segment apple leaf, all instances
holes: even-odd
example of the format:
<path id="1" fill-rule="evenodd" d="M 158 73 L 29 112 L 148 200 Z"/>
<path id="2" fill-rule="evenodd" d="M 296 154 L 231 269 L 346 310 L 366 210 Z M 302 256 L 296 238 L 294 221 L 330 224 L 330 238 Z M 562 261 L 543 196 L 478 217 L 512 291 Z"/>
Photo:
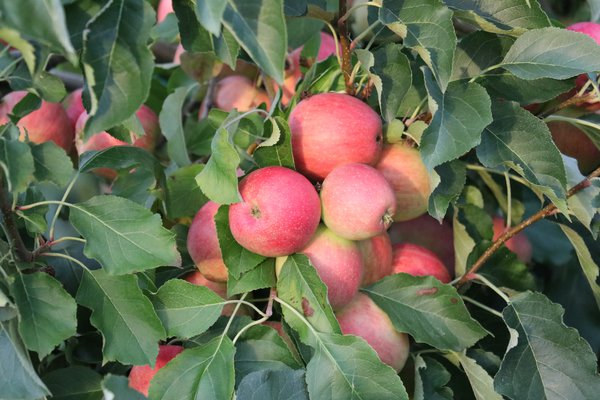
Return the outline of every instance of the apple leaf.
<path id="1" fill-rule="evenodd" d="M 339 325 L 327 298 L 327 288 L 306 256 L 298 253 L 287 257 L 280 272 L 277 283 L 278 296 L 285 301 L 306 319 L 316 331 L 330 333 L 341 333 Z M 312 346 L 315 338 L 310 329 L 295 313 L 284 307 L 282 310 L 285 321 L 299 334 L 301 341 Z"/>
<path id="2" fill-rule="evenodd" d="M 490 32 L 517 36 L 525 32 L 530 29 L 541 28 L 552 26 L 551 22 L 540 6 L 537 1 L 525 0 L 444 0 L 445 4 L 456 11 L 456 16 L 467 21 L 484 30 Z"/>
<path id="3" fill-rule="evenodd" d="M 102 376 L 93 369 L 75 365 L 70 367 L 54 370 L 43 376 L 43 380 L 52 394 L 52 400 L 71 400 L 76 398 L 87 400 L 103 400 L 102 385 Z"/>
<path id="4" fill-rule="evenodd" d="M 444 284 L 431 276 L 417 277 L 402 273 L 389 276 L 366 288 L 362 289 L 387 314 L 398 331 L 410 334 L 417 342 L 426 343 L 441 350 L 450 350 L 461 351 L 471 346 L 488 334 L 479 323 L 471 317 L 455 288 Z"/>
<path id="5" fill-rule="evenodd" d="M 522 105 L 527 105 L 535 103 L 542 103 L 553 99 L 562 94 L 567 92 L 573 88 L 574 84 L 572 80 L 558 80 L 546 78 L 542 78 L 531 80 L 520 79 L 506 71 L 496 70 L 495 72 L 486 74 L 478 82 L 485 87 L 491 97 L 497 99 L 503 99 L 509 101 L 515 101 Z"/>
<path id="6" fill-rule="evenodd" d="M 16 319 L 8 321 L 0 321 L 0 398 L 7 399 L 38 399 L 50 395 L 49 391 L 37 374 L 32 364 L 27 351 L 24 347 L 16 328 Z"/>
<path id="7" fill-rule="evenodd" d="M 150 297 L 157 314 L 166 330 L 168 336 L 176 336 L 182 338 L 188 338 L 202 333 L 212 326 L 219 317 L 224 306 L 222 298 L 206 287 L 197 285 L 178 279 L 170 279 L 156 293 Z"/>
<path id="8" fill-rule="evenodd" d="M 245 376 L 240 383 L 236 392 L 236 400 L 261 400 L 265 399 L 274 400 L 309 400 L 309 397 L 305 382 L 305 371 L 302 369 L 294 370 L 288 367 L 277 369 L 264 369 L 255 371 Z"/>
<path id="9" fill-rule="evenodd" d="M 35 169 L 34 174 L 36 181 L 40 182 L 49 181 L 55 183 L 58 187 L 62 187 L 66 186 L 73 175 L 74 171 L 72 162 L 63 149 L 59 147 L 53 142 L 50 141 L 45 143 L 37 144 L 30 143 L 31 151 L 33 157 Z"/>
<path id="10" fill-rule="evenodd" d="M 119 375 L 113 375 L 109 373 L 104 378 L 101 384 L 103 396 L 103 399 L 113 399 L 117 400 L 121 399 L 134 400 L 143 400 L 147 398 L 144 395 L 136 390 L 130 387 L 127 377 Z"/>
<path id="11" fill-rule="evenodd" d="M 453 59 L 457 40 L 452 20 L 453 13 L 438 0 L 384 0 L 379 11 L 379 19 L 391 30 L 403 38 L 403 44 L 417 52 L 426 64 L 430 67 L 442 93 L 446 91 L 452 74 Z"/>
<path id="12" fill-rule="evenodd" d="M 34 178 L 35 169 L 34 164 L 34 158 L 28 145 L 18 140 L 8 140 L 4 137 L 0 137 L 0 161 L 1 173 L 8 182 L 7 186 L 7 190 L 17 193 L 24 191 Z"/>
<path id="13" fill-rule="evenodd" d="M 414 400 L 454 400 L 453 391 L 446 386 L 450 380 L 451 376 L 444 366 L 434 359 L 430 357 L 424 357 L 418 354 L 415 358 L 415 385 Z"/>
<path id="14" fill-rule="evenodd" d="M 194 52 L 203 53 L 213 51 L 213 46 L 212 35 L 205 29 L 200 24 L 196 16 L 194 2 L 190 0 L 173 0 L 172 2 L 174 11 L 177 17 L 179 30 L 181 37 L 181 43 L 185 50 L 189 52 Z"/>
<path id="15" fill-rule="evenodd" d="M 153 64 L 153 56 L 148 46 L 151 28 L 155 21 L 155 13 L 150 4 L 143 0 L 110 0 L 104 6 L 88 23 L 84 35 L 82 61 L 84 65 L 84 72 L 91 99 L 90 117 L 85 126 L 85 139 L 94 133 L 106 130 L 125 121 L 138 110 L 148 96 L 152 78 Z"/>
<path id="16" fill-rule="evenodd" d="M 179 87 L 165 99 L 159 117 L 161 131 L 167 140 L 167 152 L 171 160 L 175 162 L 178 166 L 185 166 L 192 163 L 189 157 L 183 130 L 182 111 L 185 101 L 189 93 L 196 85 L 192 85 L 188 87 Z"/>
<path id="17" fill-rule="evenodd" d="M 421 153 L 424 162 L 430 169 L 461 156 L 480 143 L 482 130 L 492 122 L 491 101 L 485 89 L 476 83 L 452 82 L 448 85 L 446 93 L 441 92 L 439 88 L 434 82 L 431 73 L 428 69 L 424 69 L 425 82 L 429 96 L 429 104 L 433 118 L 428 128 L 424 131 L 421 141 Z"/>
<path id="18" fill-rule="evenodd" d="M 541 293 L 526 292 L 512 298 L 510 303 L 503 311 L 503 317 L 511 333 L 511 341 L 494 381 L 495 388 L 501 394 L 511 398 L 563 398 L 573 400 L 595 398 L 600 390 L 600 377 L 597 372 L 596 357 L 590 346 L 575 329 L 565 326 L 562 318 L 564 311 L 560 305 L 553 303 Z"/>
<path id="19" fill-rule="evenodd" d="M 59 344 L 76 333 L 76 304 L 74 299 L 64 290 L 59 282 L 48 274 L 42 272 L 30 274 L 16 274 L 11 284 L 11 292 L 19 311 L 19 331 L 26 347 L 36 352 L 43 358 L 48 354 Z"/>
<path id="20" fill-rule="evenodd" d="M 107 195 L 94 197 L 85 202 L 71 205 L 69 220 L 75 228 L 86 240 L 85 251 L 85 256 L 98 260 L 105 268 L 107 273 L 116 275 L 146 270 L 161 266 L 177 266 L 181 264 L 181 258 L 176 248 L 174 235 L 162 226 L 161 216 L 129 200 L 114 196 Z"/>
<path id="21" fill-rule="evenodd" d="M 281 117 L 274 117 L 280 131 L 280 135 L 276 143 L 271 146 L 262 146 L 257 148 L 253 154 L 253 157 L 260 167 L 273 166 L 281 166 L 292 169 L 295 169 L 295 167 L 292 150 L 291 137 L 291 133 L 287 121 Z"/>
<path id="22" fill-rule="evenodd" d="M 169 194 L 167 204 L 167 213 L 170 219 L 175 219 L 185 217 L 193 217 L 197 212 L 208 200 L 202 192 L 196 182 L 195 178 L 205 166 L 201 164 L 193 164 L 181 168 L 172 173 L 167 179 L 167 190 Z"/>
<path id="23" fill-rule="evenodd" d="M 503 398 L 494 389 L 494 382 L 488 373 L 474 360 L 466 356 L 464 352 L 459 353 L 452 353 L 447 356 L 451 361 L 460 363 L 461 366 L 467 376 L 476 399 L 479 400 L 502 400 Z"/>
<path id="24" fill-rule="evenodd" d="M 567 203 L 572 214 L 592 233 L 595 217 L 600 211 L 600 207 L 595 203 L 595 199 L 600 195 L 600 186 L 592 184 L 584 190 L 580 191 L 567 199 Z M 586 178 L 580 171 L 576 160 L 569 157 L 563 156 L 564 163 L 566 170 L 568 183 L 568 187 L 574 187 Z M 595 182 L 600 182 L 597 178 Z"/>
<path id="25" fill-rule="evenodd" d="M 92 310 L 91 322 L 102 334 L 104 340 L 103 345 L 103 361 L 119 361 L 125 364 L 144 365 L 148 364 L 154 366 L 158 352 L 158 341 L 165 337 L 164 329 L 148 298 L 144 296 L 138 285 L 137 277 L 133 275 L 111 276 L 102 269 L 84 272 L 76 298 L 77 303 Z"/>
<path id="26" fill-rule="evenodd" d="M 519 37 L 509 50 L 500 66 L 508 70 L 519 78 L 529 80 L 542 78 L 565 79 L 589 72 L 600 71 L 600 48 L 592 38 L 583 34 L 558 28 L 532 29 Z"/>
<path id="27" fill-rule="evenodd" d="M 192 348 L 186 349 L 164 367 L 157 372 L 150 384 L 149 397 L 166 400 L 192 400 L 200 398 L 207 399 L 228 399 L 232 397 L 234 389 L 234 361 L 235 347 L 227 336 L 217 336 L 205 344 Z"/>
<path id="28" fill-rule="evenodd" d="M 440 178 L 440 182 L 437 187 L 433 190 L 429 197 L 428 210 L 429 214 L 440 221 L 443 219 L 447 212 L 449 206 L 452 202 L 456 201 L 462 192 L 466 182 L 466 166 L 462 161 L 454 160 L 438 166 L 435 170 Z"/>
<path id="29" fill-rule="evenodd" d="M 219 36 L 221 32 L 221 19 L 223 16 L 227 2 L 222 0 L 197 0 L 195 10 L 198 20 L 206 30 L 216 36 Z"/>
<path id="30" fill-rule="evenodd" d="M 482 31 L 477 31 L 463 37 L 457 45 L 454 61 L 452 80 L 468 79 L 478 76 L 486 69 L 501 62 L 507 52 L 514 42 L 514 38 L 494 34 Z"/>
<path id="31" fill-rule="evenodd" d="M 230 272 L 228 276 L 227 287 L 227 292 L 228 296 L 249 292 L 258 289 L 275 287 L 276 283 L 274 258 L 268 258 L 263 261 L 248 271 L 244 272 L 238 277 L 233 276 Z"/>

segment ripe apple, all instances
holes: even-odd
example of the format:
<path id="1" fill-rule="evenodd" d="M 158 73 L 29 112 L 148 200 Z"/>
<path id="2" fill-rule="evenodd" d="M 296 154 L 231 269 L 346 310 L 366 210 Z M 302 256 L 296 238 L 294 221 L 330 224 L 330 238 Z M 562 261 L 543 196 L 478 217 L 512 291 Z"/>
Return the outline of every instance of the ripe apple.
<path id="1" fill-rule="evenodd" d="M 239 189 L 243 201 L 230 206 L 229 213 L 230 229 L 237 242 L 250 251 L 268 257 L 275 257 L 292 254 L 303 248 L 310 240 L 314 234 L 319 224 L 321 213 L 319 198 L 315 189 L 309 181 L 302 175 L 288 168 L 273 166 L 256 170 L 245 176 L 240 182 Z"/>
<path id="2" fill-rule="evenodd" d="M 409 342 L 407 334 L 396 331 L 392 323 L 387 314 L 383 311 L 366 295 L 362 293 L 358 293 L 350 303 L 336 314 L 339 324 L 344 335 L 352 334 L 363 338 L 377 353 L 381 361 L 389 365 L 398 372 L 404 367 L 409 354 Z"/>
<path id="3" fill-rule="evenodd" d="M 515 253 L 520 261 L 524 263 L 527 263 L 531 261 L 533 251 L 531 243 L 526 235 L 521 232 L 505 242 L 505 246 L 510 250 Z M 501 234 L 505 232 L 506 228 L 505 222 L 503 218 L 496 216 L 493 219 L 494 240 L 496 240 Z"/>
<path id="4" fill-rule="evenodd" d="M 560 151 L 562 153 L 577 160 L 580 171 L 584 174 L 588 174 L 600 165 L 600 150 L 584 132 L 571 124 L 567 122 L 559 121 L 552 121 L 547 124 L 552 134 L 553 140 Z"/>
<path id="5" fill-rule="evenodd" d="M 393 258 L 392 262 L 394 274 L 399 273 L 406 273 L 415 276 L 432 276 L 444 283 L 451 282 L 451 277 L 448 270 L 440 259 L 432 252 L 427 249 L 417 245 L 409 243 L 401 243 L 393 246 Z"/>
<path id="6" fill-rule="evenodd" d="M 231 75 L 220 80 L 217 84 L 213 101 L 216 107 L 228 112 L 236 109 L 240 112 L 246 112 L 266 102 L 268 108 L 271 102 L 264 91 L 256 88 L 252 81 L 247 77 L 239 75 Z"/>
<path id="7" fill-rule="evenodd" d="M 218 239 L 214 219 L 220 204 L 210 201 L 202 206 L 196 214 L 191 224 L 187 239 L 187 249 L 198 270 L 209 280 L 219 282 L 226 282 L 228 277 L 228 270 L 224 263 Z"/>
<path id="8" fill-rule="evenodd" d="M 74 130 L 65 111 L 62 107 L 60 103 L 53 103 L 42 100 L 40 108 L 32 112 L 19 120 L 17 124 L 21 132 L 21 141 L 26 137 L 26 131 L 30 141 L 37 143 L 41 143 L 49 141 L 53 141 L 67 152 L 71 149 L 74 137 Z M 8 116 L 16 105 L 28 94 L 24 91 L 16 91 L 8 94 L 3 98 L 0 104 L 0 125 L 6 124 L 9 120 Z"/>
<path id="9" fill-rule="evenodd" d="M 162 22 L 166 17 L 169 13 L 173 13 L 174 12 L 172 4 L 172 0 L 160 0 L 160 1 L 157 7 L 157 13 L 156 11 L 157 21 L 158 23 Z"/>
<path id="10" fill-rule="evenodd" d="M 376 167 L 385 177 L 393 188 L 395 194 L 397 206 L 397 210 L 394 216 L 394 221 L 404 221 L 413 219 L 423 214 L 427 211 L 429 196 L 431 192 L 431 185 L 428 172 L 421 158 L 420 153 L 417 149 L 405 143 L 399 143 L 384 146 L 381 157 Z"/>
<path id="11" fill-rule="evenodd" d="M 185 349 L 183 347 L 175 345 L 159 345 L 159 353 L 154 368 L 152 368 L 148 365 L 140 366 L 134 366 L 131 370 L 129 376 L 129 387 L 133 388 L 147 397 L 151 381 L 157 372 L 180 353 Z"/>
<path id="12" fill-rule="evenodd" d="M 321 192 L 321 199 L 323 218 L 325 225 L 340 236 L 352 240 L 364 240 L 381 234 L 386 231 L 392 222 L 392 217 L 396 211 L 396 202 L 393 190 L 383 175 L 374 168 L 365 164 L 355 163 L 341 165 L 334 169 L 323 181 Z"/>
<path id="13" fill-rule="evenodd" d="M 566 29 L 568 30 L 581 33 L 586 35 L 590 37 L 600 45 L 600 24 L 592 22 L 581 22 L 570 25 Z M 577 77 L 576 82 L 576 89 L 569 93 L 572 96 L 576 94 L 587 82 L 588 78 L 586 74 L 582 74 Z M 600 110 L 600 103 L 585 103 L 581 106 L 587 110 L 592 112 L 595 111 Z"/>
<path id="14" fill-rule="evenodd" d="M 392 245 L 388 234 L 385 232 L 380 235 L 375 236 L 371 238 L 357 242 L 362 255 L 364 266 L 364 271 L 361 286 L 367 286 L 375 282 L 392 273 Z"/>
<path id="15" fill-rule="evenodd" d="M 292 144 L 293 154 L 297 170 L 308 177 L 318 181 L 322 180 L 337 166 L 348 163 L 363 163 L 373 165 L 378 161 L 382 147 L 382 124 L 379 115 L 366 104 L 356 98 L 346 94 L 332 93 L 322 93 L 300 101 L 292 111 L 289 117 L 289 122 L 292 138 Z"/>
<path id="16" fill-rule="evenodd" d="M 65 108 L 66 113 L 68 117 L 71 122 L 74 132 L 75 131 L 78 118 L 82 113 L 86 111 L 83 105 L 82 96 L 83 89 L 80 88 L 75 90 L 68 95 L 63 101 L 63 105 Z"/>

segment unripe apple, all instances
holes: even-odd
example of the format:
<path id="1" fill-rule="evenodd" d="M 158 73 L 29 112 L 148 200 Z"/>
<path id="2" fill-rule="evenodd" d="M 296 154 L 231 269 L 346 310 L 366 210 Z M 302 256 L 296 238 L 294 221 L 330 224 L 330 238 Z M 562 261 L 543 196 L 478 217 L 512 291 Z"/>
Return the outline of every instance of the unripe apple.
<path id="1" fill-rule="evenodd" d="M 392 222 L 392 217 L 396 211 L 396 202 L 393 190 L 383 175 L 374 168 L 365 164 L 353 163 L 342 165 L 334 169 L 323 182 L 321 192 L 321 199 L 323 219 L 326 226 L 340 236 L 352 240 L 364 240 L 381 234 L 386 231 Z"/>
<path id="2" fill-rule="evenodd" d="M 292 136 L 292 148 L 296 167 L 298 171 L 314 180 L 322 180 L 337 166 L 348 163 L 363 163 L 373 165 L 378 161 L 382 147 L 382 124 L 379 115 L 363 102 L 347 94 L 329 93 L 322 93 L 300 101 L 290 114 L 289 123 Z"/>
<path id="3" fill-rule="evenodd" d="M 266 103 L 268 108 L 270 104 L 268 97 L 264 91 L 256 88 L 252 81 L 247 77 L 239 75 L 231 75 L 220 80 L 217 84 L 213 101 L 216 107 L 228 112 L 236 109 L 240 112 L 245 112 L 257 107 L 262 103 Z"/>
<path id="4" fill-rule="evenodd" d="M 68 117 L 71 122 L 74 132 L 75 132 L 77 120 L 82 113 L 86 111 L 83 105 L 82 96 L 83 89 L 80 88 L 75 90 L 68 95 L 63 101 L 63 105 L 65 108 L 66 113 Z"/>
<path id="5" fill-rule="evenodd" d="M 67 152 L 71 149 L 74 137 L 74 130 L 65 111 L 60 103 L 53 103 L 42 100 L 40 108 L 34 111 L 20 119 L 17 124 L 21 132 L 20 139 L 23 140 L 27 134 L 31 142 L 38 143 L 53 141 Z M 28 94 L 24 91 L 16 91 L 8 94 L 3 98 L 0 104 L 0 125 L 6 124 L 9 120 L 8 116 L 16 105 Z"/>
<path id="6" fill-rule="evenodd" d="M 159 345 L 159 353 L 154 368 L 152 368 L 148 365 L 140 366 L 134 366 L 131 370 L 129 376 L 129 387 L 133 388 L 147 397 L 151 381 L 156 373 L 180 353 L 185 349 L 183 347 L 175 345 Z"/>
<path id="7" fill-rule="evenodd" d="M 552 134 L 552 139 L 560 151 L 562 153 L 577 160 L 580 171 L 584 174 L 588 174 L 600 165 L 600 150 L 585 133 L 568 122 L 560 121 L 552 121 L 547 124 Z"/>
<path id="8" fill-rule="evenodd" d="M 410 347 L 408 336 L 404 333 L 396 331 L 391 321 L 386 313 L 382 310 L 366 295 L 362 293 L 358 293 L 350 303 L 336 314 L 339 324 L 344 335 L 352 334 L 363 338 L 377 353 L 382 362 L 386 363 L 398 372 L 404 367 L 409 354 Z"/>
<path id="9" fill-rule="evenodd" d="M 224 263 L 218 239 L 214 219 L 220 204 L 210 201 L 202 206 L 196 214 L 191 224 L 187 239 L 187 249 L 198 270 L 209 280 L 219 282 L 226 282 L 228 277 L 228 270 Z"/>
<path id="10" fill-rule="evenodd" d="M 427 249 L 417 245 L 409 243 L 401 243 L 393 246 L 393 258 L 392 262 L 393 268 L 393 273 L 406 273 L 415 276 L 433 276 L 443 283 L 447 283 L 451 281 L 451 277 L 446 267 L 440 259 L 432 252 Z"/>
<path id="11" fill-rule="evenodd" d="M 531 243 L 525 234 L 521 232 L 505 242 L 505 246 L 510 250 L 516 254 L 518 259 L 523 263 L 527 263 L 531 261 L 533 251 Z M 506 231 L 506 226 L 503 218 L 496 216 L 493 219 L 494 240 L 495 240 Z"/>
<path id="12" fill-rule="evenodd" d="M 255 253 L 268 257 L 275 257 L 292 254 L 300 250 L 310 241 L 318 226 L 321 214 L 319 198 L 315 189 L 309 181 L 302 175 L 288 168 L 273 166 L 255 170 L 242 179 L 239 186 L 242 202 L 231 205 L 229 211 L 230 229 L 236 241 L 245 248 Z"/>
<path id="13" fill-rule="evenodd" d="M 404 221 L 413 219 L 425 213 L 428 207 L 428 201 L 431 190 L 431 185 L 428 172 L 421 158 L 419 151 L 413 147 L 405 143 L 398 143 L 384 146 L 381 157 L 376 167 L 385 177 L 393 188 L 395 194 L 397 211 L 394 216 L 394 221 Z"/>
<path id="14" fill-rule="evenodd" d="M 157 22 L 159 23 L 163 21 L 169 13 L 173 13 L 174 11 L 172 4 L 172 0 L 160 0 L 159 5 L 158 3 L 156 14 L 157 18 Z"/>
<path id="15" fill-rule="evenodd" d="M 386 232 L 368 239 L 357 242 L 358 246 L 363 258 L 364 270 L 361 286 L 367 286 L 375 282 L 392 273 L 392 245 L 388 234 Z"/>

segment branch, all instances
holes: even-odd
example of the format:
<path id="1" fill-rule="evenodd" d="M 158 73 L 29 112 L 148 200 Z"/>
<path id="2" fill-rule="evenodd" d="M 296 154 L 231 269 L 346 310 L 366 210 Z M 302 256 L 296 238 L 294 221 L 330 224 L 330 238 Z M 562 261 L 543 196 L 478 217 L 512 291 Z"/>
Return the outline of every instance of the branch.
<path id="1" fill-rule="evenodd" d="M 9 237 L 7 239 L 12 245 L 18 258 L 24 262 L 31 262 L 33 259 L 33 253 L 27 249 L 19 232 L 14 216 L 15 215 L 12 209 L 11 202 L 5 188 L 4 175 L 0 172 L 0 211 L 4 217 L 7 233 Z"/>
<path id="2" fill-rule="evenodd" d="M 343 17 L 347 11 L 347 0 L 339 0 L 339 6 L 337 26 L 340 41 L 342 57 L 342 64 L 341 66 L 346 88 L 346 93 L 350 95 L 354 95 L 354 90 L 353 83 L 351 79 L 352 73 L 351 55 L 347 29 L 346 21 Z"/>
<path id="3" fill-rule="evenodd" d="M 507 241 L 526 228 L 536 222 L 553 214 L 557 211 L 557 207 L 553 204 L 549 204 L 541 210 L 514 227 L 502 234 L 479 258 L 473 265 L 460 279 L 457 283 L 457 288 L 460 287 L 470 280 L 492 255 L 496 251 Z M 600 176 L 600 167 L 599 167 L 583 180 L 572 188 L 568 190 L 566 198 L 569 198 L 591 185 L 591 180 Z"/>

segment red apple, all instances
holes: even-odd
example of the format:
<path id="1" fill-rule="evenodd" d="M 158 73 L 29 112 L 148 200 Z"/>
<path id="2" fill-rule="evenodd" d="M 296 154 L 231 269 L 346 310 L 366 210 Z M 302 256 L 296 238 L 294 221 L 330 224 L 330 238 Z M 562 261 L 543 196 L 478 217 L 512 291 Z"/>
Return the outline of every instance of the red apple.
<path id="1" fill-rule="evenodd" d="M 80 88 L 70 93 L 63 101 L 63 105 L 65 108 L 66 113 L 68 117 L 71 122 L 73 129 L 75 132 L 77 120 L 82 113 L 86 111 L 83 105 L 82 96 L 83 89 Z"/>
<path id="2" fill-rule="evenodd" d="M 431 190 L 429 175 L 418 150 L 407 144 L 401 143 L 384 146 L 381 157 L 376 167 L 385 177 L 393 188 L 395 194 L 397 206 L 397 210 L 394 216 L 394 221 L 404 221 L 413 219 L 425 213 L 428 207 L 428 201 Z"/>
<path id="3" fill-rule="evenodd" d="M 131 370 L 129 376 L 129 387 L 133 388 L 147 397 L 151 381 L 156 373 L 180 353 L 185 349 L 183 347 L 175 345 L 159 345 L 159 353 L 154 368 L 152 368 L 148 365 L 140 366 L 134 366 Z"/>
<path id="4" fill-rule="evenodd" d="M 342 165 L 334 169 L 323 182 L 321 192 L 321 197 L 323 220 L 326 226 L 340 236 L 352 240 L 364 240 L 381 234 L 386 231 L 392 221 L 392 217 L 396 211 L 396 203 L 394 193 L 384 176 L 374 168 L 364 164 L 353 163 Z"/>
<path id="5" fill-rule="evenodd" d="M 552 138 L 559 150 L 564 154 L 577 160 L 580 171 L 584 174 L 590 173 L 600 165 L 600 150 L 585 133 L 568 122 L 558 121 L 552 121 L 547 124 L 552 134 Z"/>
<path id="6" fill-rule="evenodd" d="M 290 169 L 275 166 L 257 169 L 244 177 L 240 183 L 239 188 L 243 201 L 230 206 L 229 217 L 231 231 L 237 242 L 250 251 L 268 257 L 275 257 L 292 254 L 303 248 L 310 240 L 314 234 L 319 223 L 321 212 L 318 194 L 310 182 L 300 174 Z"/>
<path id="7" fill-rule="evenodd" d="M 256 107 L 265 102 L 269 107 L 270 103 L 268 97 L 264 91 L 256 88 L 252 81 L 247 77 L 239 75 L 232 75 L 224 78 L 219 81 L 216 87 L 213 101 L 216 107 L 228 112 L 236 109 L 240 112 L 246 112 Z"/>
<path id="8" fill-rule="evenodd" d="M 398 372 L 404 367 L 409 354 L 410 346 L 407 334 L 396 331 L 392 323 L 387 314 L 383 311 L 366 295 L 362 293 L 358 293 L 350 303 L 336 314 L 338 320 L 342 331 L 344 335 L 352 334 L 363 338 L 377 353 L 381 361 L 389 365 Z"/>
<path id="9" fill-rule="evenodd" d="M 53 103 L 42 100 L 40 108 L 32 112 L 19 120 L 17 124 L 21 132 L 21 141 L 26 137 L 26 131 L 30 141 L 36 143 L 41 143 L 49 141 L 53 141 L 67 152 L 71 149 L 74 137 L 74 130 L 65 111 L 60 103 Z M 3 98 L 0 104 L 0 125 L 6 124 L 9 120 L 8 116 L 12 111 L 16 104 L 20 102 L 28 93 L 24 91 L 16 91 L 8 94 Z"/>
<path id="10" fill-rule="evenodd" d="M 581 23 L 576 23 L 569 26 L 566 29 L 584 34 L 592 38 L 596 43 L 600 44 L 600 24 L 592 22 L 579 22 Z M 587 74 L 582 74 L 577 77 L 576 82 L 576 90 L 569 93 L 572 96 L 576 94 L 587 83 L 588 79 Z M 600 110 L 600 103 L 584 103 L 582 106 L 589 111 L 593 112 L 594 111 Z"/>
<path id="11" fill-rule="evenodd" d="M 323 180 L 337 166 L 348 163 L 363 163 L 373 165 L 377 162 L 381 153 L 382 143 L 382 126 L 380 116 L 363 102 L 347 94 L 329 93 L 315 95 L 307 99 L 300 101 L 290 114 L 289 121 L 292 137 L 292 145 L 294 158 L 297 170 L 312 179 L 317 180 Z"/>
<path id="12" fill-rule="evenodd" d="M 364 266 L 364 271 L 361 286 L 367 286 L 375 282 L 392 273 L 392 246 L 391 241 L 387 233 L 383 233 L 372 238 L 357 242 L 362 255 Z"/>
<path id="13" fill-rule="evenodd" d="M 505 245 L 508 249 L 515 253 L 520 261 L 524 263 L 527 263 L 531 261 L 533 249 L 531 243 L 525 234 L 519 233 L 507 241 Z M 494 241 L 507 229 L 503 218 L 496 216 L 493 219 Z"/>
<path id="14" fill-rule="evenodd" d="M 451 282 L 451 277 L 446 267 L 440 259 L 432 252 L 420 246 L 409 243 L 402 243 L 393 246 L 393 273 L 406 273 L 415 276 L 432 276 L 444 283 Z"/>
<path id="15" fill-rule="evenodd" d="M 159 23 L 163 21 L 169 13 L 173 13 L 174 12 L 172 4 L 172 0 L 160 0 L 159 4 L 158 5 L 156 14 L 157 18 L 157 22 Z"/>
<path id="16" fill-rule="evenodd" d="M 198 270 L 209 280 L 219 282 L 226 282 L 228 277 L 228 271 L 223 261 L 221 250 L 219 244 L 214 218 L 220 205 L 209 200 L 197 213 L 194 218 L 189 230 L 187 240 L 187 249 Z"/>

